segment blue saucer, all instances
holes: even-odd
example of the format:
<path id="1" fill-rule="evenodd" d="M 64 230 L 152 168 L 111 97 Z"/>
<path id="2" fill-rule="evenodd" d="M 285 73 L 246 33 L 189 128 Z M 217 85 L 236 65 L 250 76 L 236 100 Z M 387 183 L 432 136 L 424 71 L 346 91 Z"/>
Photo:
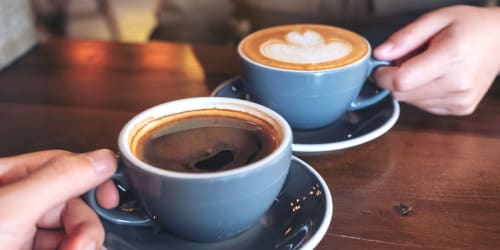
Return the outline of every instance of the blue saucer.
<path id="1" fill-rule="evenodd" d="M 276 250 L 311 249 L 317 246 L 328 230 L 332 217 L 333 203 L 329 189 L 322 177 L 309 165 L 295 156 L 292 161 L 287 179 L 282 190 L 272 206 L 257 225 L 240 235 L 225 241 L 212 243 L 202 243 L 189 241 L 175 237 L 166 232 L 154 232 L 153 228 L 122 226 L 103 220 L 106 236 L 104 246 L 109 250 L 160 250 L 181 250 L 185 249 L 216 250 L 237 250 L 272 249 Z"/>
<path id="2" fill-rule="evenodd" d="M 293 130 L 294 140 L 292 147 L 294 153 L 301 154 L 310 154 L 321 153 L 343 149 L 359 145 L 371 141 L 384 134 L 393 127 L 399 117 L 400 109 L 398 102 L 393 100 L 391 96 L 388 96 L 381 101 L 367 108 L 355 111 L 346 112 L 341 119 L 325 127 L 315 130 L 302 131 L 298 130 Z M 243 80 L 238 76 L 225 81 L 212 92 L 211 96 L 227 97 L 243 99 L 248 99 L 248 96 L 243 87 Z M 380 90 L 374 83 L 368 82 L 361 91 L 360 98 L 362 98 Z"/>

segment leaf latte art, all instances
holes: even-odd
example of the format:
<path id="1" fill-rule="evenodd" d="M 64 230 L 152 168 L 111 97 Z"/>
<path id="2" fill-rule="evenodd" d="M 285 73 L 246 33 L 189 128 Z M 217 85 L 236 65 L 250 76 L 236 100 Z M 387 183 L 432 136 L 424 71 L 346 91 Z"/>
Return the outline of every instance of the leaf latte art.
<path id="1" fill-rule="evenodd" d="M 338 59 L 344 57 L 350 53 L 352 49 L 350 45 L 345 42 L 337 40 L 326 41 L 319 33 L 307 29 L 303 34 L 294 31 L 287 34 L 285 40 L 280 40 L 276 39 L 270 40 L 262 44 L 260 50 L 263 56 L 276 60 L 291 63 L 304 64 L 309 64 L 326 62 Z"/>
<path id="2" fill-rule="evenodd" d="M 309 24 L 295 24 L 289 25 L 276 26 L 259 30 L 244 38 L 238 47 L 239 53 L 242 57 L 254 63 L 267 66 L 273 68 L 277 68 L 286 70 L 313 71 L 329 70 L 338 68 L 358 62 L 369 55 L 370 50 L 369 45 L 365 38 L 351 31 L 338 27 L 325 25 Z"/>

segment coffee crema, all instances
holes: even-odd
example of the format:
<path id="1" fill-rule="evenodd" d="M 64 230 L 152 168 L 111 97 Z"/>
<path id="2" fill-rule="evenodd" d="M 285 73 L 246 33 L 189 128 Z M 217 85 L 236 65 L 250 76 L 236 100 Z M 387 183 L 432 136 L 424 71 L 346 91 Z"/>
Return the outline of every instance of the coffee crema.
<path id="1" fill-rule="evenodd" d="M 180 172 L 217 172 L 237 168 L 259 160 L 270 154 L 278 147 L 281 136 L 277 130 L 269 122 L 250 114 L 238 111 L 218 109 L 205 109 L 178 113 L 149 121 L 135 131 L 135 135 L 131 138 L 130 145 L 133 154 L 142 161 L 158 168 Z"/>
<path id="2" fill-rule="evenodd" d="M 331 69 L 340 67 L 351 64 L 366 56 L 369 50 L 369 46 L 366 40 L 361 36 L 351 31 L 337 27 L 324 25 L 306 24 L 298 24 L 296 25 L 287 25 L 279 26 L 263 29 L 251 34 L 242 40 L 238 48 L 241 54 L 254 62 L 272 67 L 293 70 L 304 70 L 309 71 Z"/>

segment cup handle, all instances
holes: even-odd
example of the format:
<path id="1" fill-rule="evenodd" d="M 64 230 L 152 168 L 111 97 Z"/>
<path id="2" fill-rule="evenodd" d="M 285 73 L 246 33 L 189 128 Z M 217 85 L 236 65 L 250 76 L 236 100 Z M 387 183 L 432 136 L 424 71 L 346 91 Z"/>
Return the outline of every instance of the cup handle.
<path id="1" fill-rule="evenodd" d="M 123 225 L 145 227 L 153 226 L 153 220 L 149 216 L 144 213 L 140 207 L 136 207 L 123 209 L 119 207 L 111 209 L 105 209 L 100 206 L 97 202 L 96 197 L 96 191 L 97 190 L 93 189 L 83 195 L 84 199 L 91 208 L 102 218 L 108 221 L 118 224 Z M 116 173 L 111 178 L 114 182 L 116 186 L 120 193 L 127 195 L 131 195 L 131 191 L 128 189 L 128 185 L 125 176 L 121 170 L 121 162 L 118 158 L 119 167 Z"/>
<path id="2" fill-rule="evenodd" d="M 355 101 L 351 102 L 349 109 L 351 111 L 353 111 L 365 108 L 374 104 L 380 101 L 386 97 L 390 92 L 384 89 L 380 91 L 371 96 L 362 98 L 358 96 L 358 97 Z M 368 65 L 369 65 L 368 75 L 372 75 L 370 74 L 377 68 L 383 66 L 391 66 L 395 64 L 393 62 L 380 60 L 371 57 L 370 56 Z"/>

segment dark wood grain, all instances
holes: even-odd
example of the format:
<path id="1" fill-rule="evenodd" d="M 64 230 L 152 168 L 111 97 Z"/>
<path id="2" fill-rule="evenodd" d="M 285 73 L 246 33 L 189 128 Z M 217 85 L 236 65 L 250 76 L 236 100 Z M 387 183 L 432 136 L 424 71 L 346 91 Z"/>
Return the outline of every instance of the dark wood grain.
<path id="1" fill-rule="evenodd" d="M 356 147 L 317 156 L 300 156 L 323 175 L 331 189 L 334 200 L 334 215 L 329 231 L 317 249 L 493 249 L 500 247 L 500 90 L 495 84 L 473 115 L 465 117 L 435 116 L 402 104 L 401 116 L 394 128 L 378 139 Z M 122 125 L 137 112 L 153 105 L 178 98 L 207 95 L 222 81 L 239 73 L 239 65 L 235 49 L 201 45 L 162 43 L 132 44 L 71 40 L 55 40 L 37 46 L 13 64 L 0 72 L 0 157 L 38 150 L 57 148 L 80 152 L 103 147 L 116 149 L 116 137 Z M 402 203 L 413 208 L 408 216 L 401 215 L 395 208 Z"/>

